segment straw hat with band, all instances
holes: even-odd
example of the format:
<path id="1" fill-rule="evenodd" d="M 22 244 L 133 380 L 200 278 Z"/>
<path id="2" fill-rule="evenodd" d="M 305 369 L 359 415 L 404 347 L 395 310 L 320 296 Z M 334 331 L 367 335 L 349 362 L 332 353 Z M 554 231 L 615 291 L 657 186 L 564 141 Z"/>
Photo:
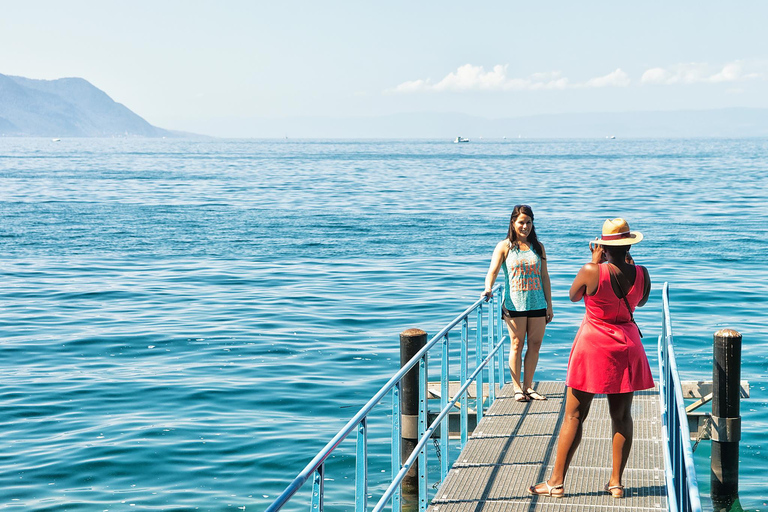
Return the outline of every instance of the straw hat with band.
<path id="1" fill-rule="evenodd" d="M 609 246 L 619 246 L 632 245 L 640 242 L 643 238 L 643 234 L 638 231 L 630 231 L 629 225 L 625 219 L 621 218 L 607 219 L 604 223 L 602 229 L 602 234 L 600 238 L 594 242 L 600 245 Z"/>

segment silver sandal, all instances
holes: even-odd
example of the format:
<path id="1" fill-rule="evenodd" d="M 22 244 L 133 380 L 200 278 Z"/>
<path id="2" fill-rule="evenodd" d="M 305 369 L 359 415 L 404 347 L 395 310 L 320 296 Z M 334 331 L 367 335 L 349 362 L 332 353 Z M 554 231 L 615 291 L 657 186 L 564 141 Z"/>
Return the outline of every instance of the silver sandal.
<path id="1" fill-rule="evenodd" d="M 562 498 L 564 495 L 564 488 L 563 484 L 552 486 L 548 484 L 548 480 L 543 482 L 529 487 L 528 490 L 529 494 L 541 496 L 547 496 L 557 498 Z M 536 490 L 537 485 L 538 486 L 542 484 L 545 485 L 547 490 L 546 492 L 540 492 Z M 563 494 L 555 494 L 552 492 L 556 490 L 563 490 Z"/>

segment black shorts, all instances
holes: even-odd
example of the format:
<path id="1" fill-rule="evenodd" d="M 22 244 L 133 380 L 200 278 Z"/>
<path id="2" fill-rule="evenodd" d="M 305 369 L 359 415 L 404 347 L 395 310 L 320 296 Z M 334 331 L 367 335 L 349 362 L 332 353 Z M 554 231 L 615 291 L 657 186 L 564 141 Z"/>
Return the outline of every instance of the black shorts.
<path id="1" fill-rule="evenodd" d="M 515 318 L 526 317 L 530 318 L 541 317 L 546 317 L 547 312 L 546 308 L 542 309 L 523 311 L 510 311 L 502 306 L 502 318 Z"/>

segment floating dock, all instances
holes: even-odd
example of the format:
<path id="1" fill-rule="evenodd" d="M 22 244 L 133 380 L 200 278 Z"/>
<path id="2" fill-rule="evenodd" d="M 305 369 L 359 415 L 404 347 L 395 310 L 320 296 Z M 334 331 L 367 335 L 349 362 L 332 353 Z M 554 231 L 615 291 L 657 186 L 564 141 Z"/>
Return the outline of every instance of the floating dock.
<path id="1" fill-rule="evenodd" d="M 546 480 L 551 472 L 557 448 L 557 437 L 564 414 L 565 396 L 565 382 L 539 382 L 533 387 L 549 399 L 545 401 L 518 402 L 514 400 L 512 384 L 505 385 L 491 407 L 485 413 L 427 509 L 431 512 L 573 511 L 668 511 L 659 396 L 659 389 L 636 392 L 633 400 L 634 436 L 632 450 L 623 478 L 625 499 L 613 498 L 603 490 L 611 472 L 611 423 L 605 395 L 596 396 L 585 424 L 581 443 L 572 461 L 565 483 L 565 497 L 561 499 L 544 496 L 532 496 L 526 491 L 530 485 Z"/>

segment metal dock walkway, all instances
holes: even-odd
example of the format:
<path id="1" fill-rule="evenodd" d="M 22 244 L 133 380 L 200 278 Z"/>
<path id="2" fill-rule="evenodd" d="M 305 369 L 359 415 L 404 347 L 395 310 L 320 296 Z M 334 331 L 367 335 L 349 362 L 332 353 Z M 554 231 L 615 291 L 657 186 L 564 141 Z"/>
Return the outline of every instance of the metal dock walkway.
<path id="1" fill-rule="evenodd" d="M 311 488 L 310 511 L 323 512 L 326 482 L 335 479 L 326 474 L 326 462 L 343 441 L 356 432 L 354 504 L 355 512 L 377 512 L 411 510 L 438 512 L 527 511 L 573 511 L 600 512 L 609 510 L 703 512 L 693 457 L 689 421 L 674 354 L 667 282 L 662 291 L 662 332 L 658 340 L 659 388 L 635 393 L 632 411 L 634 419 L 634 444 L 624 475 L 625 499 L 614 499 L 603 490 L 611 471 L 611 427 L 606 397 L 596 396 L 584 428 L 581 445 L 575 454 L 565 484 L 564 499 L 529 495 L 526 488 L 549 477 L 556 454 L 557 437 L 564 416 L 564 382 L 540 382 L 534 387 L 550 400 L 516 403 L 510 384 L 497 391 L 496 383 L 504 383 L 506 335 L 502 334 L 500 290 L 498 283 L 489 305 L 482 297 L 431 338 L 421 329 L 407 329 L 401 333 L 401 367 L 314 457 L 265 511 L 278 512 L 306 482 Z M 376 408 L 390 402 L 392 427 L 388 429 L 391 440 L 391 480 L 380 494 L 369 487 L 368 458 L 369 414 Z M 740 419 L 734 416 L 717 416 L 717 438 L 730 435 Z M 450 363 L 452 350 L 459 352 L 458 381 L 453 383 Z M 430 442 L 434 442 L 440 465 L 425 455 Z M 451 435 L 464 442 L 462 452 L 452 461 L 459 445 L 450 446 Z M 485 395 L 489 394 L 481 409 L 471 410 L 477 404 L 473 394 Z M 685 397 L 706 399 L 701 382 L 697 383 L 699 395 L 686 393 Z M 429 383 L 428 358 L 433 375 L 441 377 L 439 382 Z M 443 480 L 435 493 L 428 483 Z M 472 430 L 472 419 L 481 415 L 481 422 Z M 372 497 L 377 500 L 371 510 L 367 500 Z M 737 497 L 735 492 L 727 496 L 732 504 Z M 700 422 L 697 439 L 704 433 Z M 342 509 L 352 510 L 351 502 Z"/>
<path id="2" fill-rule="evenodd" d="M 571 464 L 565 483 L 565 498 L 528 495 L 527 489 L 530 485 L 548 479 L 555 459 L 557 438 L 552 435 L 559 431 L 564 414 L 564 382 L 541 382 L 534 387 L 548 397 L 547 401 L 515 402 L 511 383 L 506 385 L 481 420 L 429 506 L 429 512 L 564 511 L 667 511 L 667 503 L 659 396 L 658 389 L 636 392 L 633 403 L 634 435 L 632 450 L 623 478 L 626 498 L 614 499 L 602 490 L 611 472 L 611 426 L 606 397 L 601 395 L 596 396 L 585 424 L 582 440 Z"/>

